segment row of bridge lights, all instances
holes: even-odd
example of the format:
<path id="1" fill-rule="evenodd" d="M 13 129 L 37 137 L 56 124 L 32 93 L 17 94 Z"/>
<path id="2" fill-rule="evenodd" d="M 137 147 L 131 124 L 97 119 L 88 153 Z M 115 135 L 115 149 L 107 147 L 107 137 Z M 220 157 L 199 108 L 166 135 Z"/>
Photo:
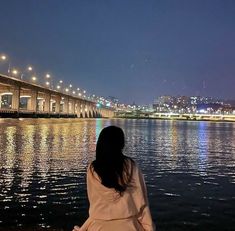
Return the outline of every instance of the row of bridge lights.
<path id="1" fill-rule="evenodd" d="M 97 103 L 98 108 L 102 104 L 107 105 L 105 106 L 110 106 L 110 102 L 106 100 L 102 97 L 97 97 L 94 95 L 91 96 L 93 97 L 89 97 L 84 94 L 86 94 L 86 90 L 83 90 L 83 91 L 79 88 L 75 89 L 78 91 L 78 96 L 81 97 L 93 100 L 95 100 Z M 14 68 L 11 71 L 10 63 L 9 61 L 8 66 L 8 74 L 14 74 L 12 75 L 16 77 L 20 74 L 18 70 Z M 53 82 L 49 80 L 51 80 L 51 75 L 47 73 L 45 76 L 46 77 L 46 81 L 45 83 L 47 87 L 52 87 L 53 89 L 53 85 L 50 83 Z M 70 84 L 69 87 L 67 87 L 64 89 L 66 93 L 72 92 L 71 93 L 74 95 L 76 95 L 76 91 L 74 90 L 72 90 L 72 84 Z M 60 80 L 55 89 L 61 91 L 62 89 L 63 80 Z M 1 55 L 0 58 L 1 61 L 7 61 L 7 59 L 8 59 L 6 55 Z M 33 71 L 33 67 L 32 66 L 28 66 L 26 70 L 28 71 L 26 72 L 31 72 Z M 35 82 L 37 81 L 37 78 L 34 74 L 31 78 L 32 81 Z M 23 80 L 23 78 L 26 73 L 24 72 L 22 72 L 20 76 L 20 79 Z"/>
<path id="2" fill-rule="evenodd" d="M 8 73 L 9 74 L 13 74 L 13 76 L 17 77 L 19 75 L 19 71 L 18 70 L 14 68 L 15 69 L 10 70 L 10 66 L 9 64 Z M 51 78 L 51 75 L 47 73 L 45 76 L 46 78 L 45 86 L 46 84 L 49 88 L 51 84 L 50 80 Z M 60 80 L 58 85 L 56 87 L 57 90 L 60 90 L 62 88 L 61 86 L 63 82 L 64 81 Z M 28 66 L 27 69 L 28 72 L 32 72 L 33 71 L 33 67 L 32 66 Z M 35 82 L 37 81 L 37 78 L 34 74 L 31 78 L 32 81 Z M 67 92 L 68 93 L 72 87 L 71 83 L 69 86 L 69 88 L 65 88 L 65 92 Z M 3 61 L 7 60 L 7 58 L 4 54 L 3 56 L 2 54 L 1 59 Z M 23 77 L 25 73 L 23 71 L 20 76 L 20 79 L 23 80 Z M 73 91 L 71 92 L 74 94 L 77 92 Z M 83 92 L 84 94 L 86 93 L 85 89 Z M 81 92 L 80 94 L 79 92 L 79 96 L 82 96 Z M 77 90 L 80 90 L 78 87 Z M 86 97 L 85 95 L 83 96 Z"/>

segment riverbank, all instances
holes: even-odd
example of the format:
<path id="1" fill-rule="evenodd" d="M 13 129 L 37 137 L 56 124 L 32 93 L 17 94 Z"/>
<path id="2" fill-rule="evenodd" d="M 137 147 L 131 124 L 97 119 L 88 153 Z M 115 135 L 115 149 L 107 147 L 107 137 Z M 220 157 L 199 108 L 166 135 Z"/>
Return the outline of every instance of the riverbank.
<path id="1" fill-rule="evenodd" d="M 161 120 L 184 121 L 202 121 L 219 122 L 235 122 L 235 116 L 228 117 L 222 118 L 214 117 L 216 118 L 210 117 L 204 117 L 206 116 L 198 117 L 181 117 L 165 116 L 159 117 L 141 116 L 118 116 L 114 118 L 127 119 L 146 119 L 157 120 Z"/>

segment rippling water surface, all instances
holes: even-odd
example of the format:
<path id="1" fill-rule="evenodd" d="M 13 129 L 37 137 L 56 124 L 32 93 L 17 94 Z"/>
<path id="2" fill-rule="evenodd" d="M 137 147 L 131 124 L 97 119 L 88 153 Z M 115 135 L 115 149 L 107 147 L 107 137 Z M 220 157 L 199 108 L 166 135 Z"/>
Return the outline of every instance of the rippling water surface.
<path id="1" fill-rule="evenodd" d="M 159 231 L 188 230 L 216 230 L 220 231 L 235 230 L 235 123 L 192 122 L 155 120 L 93 119 L 25 119 L 18 120 L 12 119 L 0 119 L 0 227 L 34 227 L 38 226 L 45 227 L 56 227 L 68 230 L 75 224 L 81 224 L 87 216 L 88 205 L 86 195 L 85 175 L 87 165 L 94 159 L 95 145 L 99 133 L 103 127 L 113 124 L 123 128 L 126 135 L 126 144 L 125 153 L 133 157 L 140 165 L 146 178 L 152 214 Z"/>

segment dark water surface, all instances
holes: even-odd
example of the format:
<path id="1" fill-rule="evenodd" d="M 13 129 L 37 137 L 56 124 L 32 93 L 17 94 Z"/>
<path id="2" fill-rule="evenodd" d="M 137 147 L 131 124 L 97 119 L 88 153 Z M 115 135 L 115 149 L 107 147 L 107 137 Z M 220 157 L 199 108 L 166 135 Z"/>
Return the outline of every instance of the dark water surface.
<path id="1" fill-rule="evenodd" d="M 94 159 L 95 145 L 99 133 L 103 127 L 113 124 L 123 128 L 126 135 L 126 146 L 125 153 L 133 157 L 140 165 L 146 178 L 152 214 L 159 231 L 188 230 L 216 230 L 220 231 L 235 230 L 235 123 L 194 122 L 157 120 L 93 119 L 27 119 L 20 120 L 9 119 L 0 119 L 0 227 L 34 227 L 58 227 L 69 231 L 74 224 L 80 224 L 86 219 L 88 206 L 86 195 L 85 175 L 87 165 Z"/>

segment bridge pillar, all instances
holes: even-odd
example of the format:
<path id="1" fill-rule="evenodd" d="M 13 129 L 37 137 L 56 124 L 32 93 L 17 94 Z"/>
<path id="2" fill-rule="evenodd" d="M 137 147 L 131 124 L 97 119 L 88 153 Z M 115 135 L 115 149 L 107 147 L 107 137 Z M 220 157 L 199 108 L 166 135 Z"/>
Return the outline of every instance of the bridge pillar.
<path id="1" fill-rule="evenodd" d="M 81 118 L 85 118 L 85 109 L 84 102 L 81 102 L 80 108 L 81 110 L 80 109 Z"/>
<path id="2" fill-rule="evenodd" d="M 75 114 L 75 103 L 73 99 L 70 99 L 69 102 L 69 114 Z"/>
<path id="3" fill-rule="evenodd" d="M 91 118 L 91 108 L 90 103 L 87 102 L 86 107 L 87 105 L 87 117 L 90 118 Z"/>
<path id="4" fill-rule="evenodd" d="M 91 108 L 90 106 L 91 110 L 91 117 L 94 118 L 95 117 L 94 110 L 94 105 L 95 104 L 91 103 Z"/>
<path id="5" fill-rule="evenodd" d="M 82 104 L 81 100 L 78 100 L 77 103 L 77 114 L 79 118 L 83 117 L 81 115 L 81 110 Z"/>
<path id="6" fill-rule="evenodd" d="M 51 98 L 51 94 L 45 94 L 45 109 L 44 107 L 45 111 L 46 112 L 50 113 L 51 110 L 50 105 Z"/>
<path id="7" fill-rule="evenodd" d="M 60 113 L 60 107 L 61 97 L 60 96 L 56 96 L 55 101 L 55 113 Z"/>
<path id="8" fill-rule="evenodd" d="M 88 106 L 87 102 L 84 102 L 84 116 L 85 118 L 89 118 Z"/>
<path id="9" fill-rule="evenodd" d="M 13 89 L 12 102 L 12 109 L 14 109 L 18 111 L 19 111 L 20 101 L 20 87 L 18 87 L 20 86 L 16 87 Z"/>
<path id="10" fill-rule="evenodd" d="M 73 99 L 72 108 L 73 114 L 75 117 L 77 113 L 76 112 L 76 101 L 77 100 Z"/>
<path id="11" fill-rule="evenodd" d="M 96 112 L 96 108 L 94 104 L 92 104 L 92 117 L 95 118 L 96 117 L 95 110 Z"/>
<path id="12" fill-rule="evenodd" d="M 64 98 L 63 112 L 64 113 L 68 114 L 69 112 L 69 98 L 67 97 Z"/>
<path id="13" fill-rule="evenodd" d="M 27 108 L 28 110 L 36 112 L 37 110 L 37 100 L 38 92 L 36 91 L 31 91 L 31 97 L 29 98 Z"/>
<path id="14" fill-rule="evenodd" d="M 78 105 L 79 107 L 78 102 L 76 99 L 74 106 L 74 113 L 75 113 L 77 117 L 79 117 L 78 114 Z"/>

